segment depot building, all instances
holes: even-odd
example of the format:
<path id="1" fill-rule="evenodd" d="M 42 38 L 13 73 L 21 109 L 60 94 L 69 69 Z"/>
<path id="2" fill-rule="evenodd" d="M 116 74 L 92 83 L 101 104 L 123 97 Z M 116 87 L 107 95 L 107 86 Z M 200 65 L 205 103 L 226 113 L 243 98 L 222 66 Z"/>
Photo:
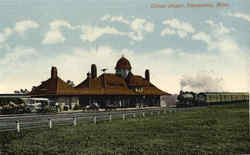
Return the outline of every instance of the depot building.
<path id="1" fill-rule="evenodd" d="M 160 97 L 166 95 L 171 95 L 161 90 L 155 86 L 150 82 L 150 72 L 147 68 L 145 71 L 145 76 L 136 75 L 132 73 L 132 68 L 130 63 L 125 57 L 121 57 L 117 62 L 115 68 L 115 73 L 103 73 L 97 77 L 97 68 L 95 64 L 91 64 L 91 72 L 87 73 L 87 77 L 81 83 L 74 87 L 68 84 L 64 81 L 58 76 L 58 71 L 56 67 L 52 67 L 51 72 L 51 76 L 48 80 L 44 81 L 38 86 L 33 88 L 30 94 L 33 97 L 44 97 L 48 98 L 58 104 L 62 110 L 66 104 L 70 109 L 74 109 L 75 105 L 85 106 L 93 104 L 101 108 L 105 108 L 109 106 L 118 107 L 137 107 L 160 106 Z"/>

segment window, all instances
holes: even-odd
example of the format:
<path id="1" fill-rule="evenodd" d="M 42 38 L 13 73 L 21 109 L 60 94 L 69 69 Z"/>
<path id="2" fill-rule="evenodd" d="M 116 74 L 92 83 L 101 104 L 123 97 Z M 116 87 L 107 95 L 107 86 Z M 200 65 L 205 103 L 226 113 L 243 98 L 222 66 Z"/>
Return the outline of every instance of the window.
<path id="1" fill-rule="evenodd" d="M 145 90 L 143 88 L 135 88 L 135 92 L 141 93 Z"/>

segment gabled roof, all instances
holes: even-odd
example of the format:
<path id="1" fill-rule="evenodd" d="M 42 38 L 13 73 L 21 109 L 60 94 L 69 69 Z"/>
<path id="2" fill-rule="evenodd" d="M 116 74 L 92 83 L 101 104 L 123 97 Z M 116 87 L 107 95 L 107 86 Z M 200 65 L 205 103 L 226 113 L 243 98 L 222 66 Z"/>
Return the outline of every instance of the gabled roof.
<path id="1" fill-rule="evenodd" d="M 142 88 L 142 90 L 141 91 L 135 91 L 135 94 L 146 95 L 170 95 L 170 94 L 159 89 L 147 80 L 141 76 L 132 74 L 133 73 L 129 73 L 129 74 L 126 80 L 128 87 L 133 89 L 134 88 L 136 90 L 136 88 Z"/>
<path id="2" fill-rule="evenodd" d="M 105 73 L 98 77 L 102 82 L 102 85 L 104 89 L 104 94 L 107 95 L 113 95 L 111 94 L 120 95 L 131 95 L 135 94 L 129 89 L 128 88 L 124 79 L 121 77 L 114 74 L 109 73 Z"/>
<path id="3" fill-rule="evenodd" d="M 129 73 L 126 79 L 126 80 L 128 87 L 146 87 L 150 85 L 150 82 L 145 79 L 141 76 L 132 74 L 133 73 Z"/>
<path id="4" fill-rule="evenodd" d="M 30 93 L 30 95 L 38 94 L 42 95 L 45 94 L 49 94 L 47 95 L 51 94 L 56 95 L 63 93 L 65 91 L 72 91 L 74 88 L 69 85 L 60 78 L 58 77 L 56 78 L 51 78 L 47 80 L 42 82 L 41 85 L 40 85 L 32 90 Z"/>
<path id="5" fill-rule="evenodd" d="M 76 88 L 80 89 L 81 88 L 93 88 L 98 89 L 102 88 L 102 81 L 100 79 L 87 77 L 88 78 L 81 83 L 74 88 Z"/>
<path id="6" fill-rule="evenodd" d="M 93 78 L 89 77 L 81 83 L 75 87 L 75 88 L 79 94 L 84 94 L 101 95 L 133 95 L 133 92 L 129 89 L 128 88 L 124 80 L 120 77 L 115 75 L 116 74 L 104 73 L 97 78 Z"/>
<path id="7" fill-rule="evenodd" d="M 144 87 L 143 93 L 141 94 L 146 95 L 172 95 L 168 93 L 159 89 L 153 85 L 148 86 L 150 87 Z"/>
<path id="8" fill-rule="evenodd" d="M 123 88 L 127 89 L 128 88 L 126 84 L 126 83 L 123 78 L 114 74 L 109 73 L 105 73 L 101 75 L 97 78 L 100 79 L 103 83 L 103 87 L 106 88 Z"/>

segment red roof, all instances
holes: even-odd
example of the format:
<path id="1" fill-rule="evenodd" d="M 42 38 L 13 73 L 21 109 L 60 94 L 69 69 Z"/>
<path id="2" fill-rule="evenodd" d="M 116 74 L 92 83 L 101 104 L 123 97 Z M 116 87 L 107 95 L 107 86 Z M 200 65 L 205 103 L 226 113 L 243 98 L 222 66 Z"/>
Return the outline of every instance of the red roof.
<path id="1" fill-rule="evenodd" d="M 69 85 L 58 77 L 59 78 L 51 78 L 44 82 L 33 90 L 31 91 L 30 95 L 41 95 L 39 96 L 46 95 L 165 95 L 169 94 L 159 89 L 149 82 L 140 76 L 136 75 L 130 75 L 130 79 L 127 82 L 122 78 L 114 74 L 107 74 L 105 73 L 103 74 L 97 78 L 93 79 L 94 78 L 88 78 L 74 88 Z M 142 91 L 137 92 L 137 88 L 142 88 Z"/>
<path id="2" fill-rule="evenodd" d="M 51 72 L 51 78 L 43 82 L 39 86 L 35 88 L 31 91 L 30 95 L 46 96 L 51 95 L 89 95 L 167 95 L 169 94 L 159 89 L 149 82 L 149 78 L 148 80 L 138 75 L 134 75 L 130 72 L 127 78 L 125 79 L 115 74 L 108 73 L 104 73 L 98 77 L 93 77 L 89 76 L 82 82 L 74 88 L 65 82 L 57 76 L 57 71 L 56 67 L 52 67 Z M 117 63 L 116 68 L 122 68 L 131 69 L 131 66 L 129 62 L 126 58 L 122 57 Z"/>
<path id="3" fill-rule="evenodd" d="M 100 79 L 87 77 L 88 78 L 81 83 L 74 88 L 76 88 L 80 89 L 81 88 L 98 88 L 96 89 L 102 88 L 102 82 L 101 84 L 102 81 Z"/>
<path id="4" fill-rule="evenodd" d="M 116 65 L 115 69 L 129 69 L 130 71 L 131 67 L 130 63 L 125 57 L 121 57 L 118 61 Z"/>
<path id="5" fill-rule="evenodd" d="M 79 94 L 84 94 L 103 95 L 133 95 L 133 92 L 129 89 L 128 88 L 123 78 L 120 77 L 115 75 L 116 74 L 107 74 L 105 73 L 103 74 L 97 78 L 91 78 L 89 77 L 81 83 L 75 87 L 75 88 Z"/>
<path id="6" fill-rule="evenodd" d="M 41 85 L 40 85 L 32 90 L 30 93 L 30 95 L 43 94 L 50 94 L 54 95 L 59 94 L 59 92 L 67 91 L 71 91 L 75 89 L 69 85 L 61 79 L 58 77 L 56 78 L 51 78 L 47 80 L 42 82 Z"/>
<path id="7" fill-rule="evenodd" d="M 150 82 L 145 79 L 141 76 L 132 74 L 133 73 L 129 73 L 128 77 L 126 79 L 128 87 L 146 87 L 150 85 Z"/>
<path id="8" fill-rule="evenodd" d="M 168 93 L 163 91 L 158 88 L 141 76 L 137 75 L 134 75 L 131 73 L 130 72 L 126 80 L 127 82 L 128 87 L 135 90 L 135 95 L 136 94 L 145 95 L 171 95 Z M 140 91 L 136 91 L 136 89 L 137 89 L 140 88 L 142 89 Z"/>

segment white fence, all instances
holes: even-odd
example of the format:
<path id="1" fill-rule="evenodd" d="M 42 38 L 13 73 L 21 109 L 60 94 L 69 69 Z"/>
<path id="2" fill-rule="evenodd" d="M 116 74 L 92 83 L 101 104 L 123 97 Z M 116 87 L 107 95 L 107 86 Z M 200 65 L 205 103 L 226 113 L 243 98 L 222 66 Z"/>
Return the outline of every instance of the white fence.
<path id="1" fill-rule="evenodd" d="M 125 111 L 103 112 L 81 113 L 59 114 L 41 115 L 35 114 L 29 115 L 25 115 L 9 117 L 0 117 L 0 132 L 9 131 L 14 131 L 21 132 L 21 130 L 33 128 L 39 128 L 43 127 L 48 128 L 53 128 L 54 126 L 65 125 L 70 125 L 77 126 L 78 122 L 85 120 L 85 121 L 92 122 L 96 124 L 99 121 L 111 121 L 114 119 L 120 119 L 125 120 L 129 118 L 144 117 L 148 116 L 149 115 L 160 115 L 161 113 L 174 112 L 177 110 L 175 109 L 169 109 L 165 108 L 163 109 L 137 110 Z"/>

